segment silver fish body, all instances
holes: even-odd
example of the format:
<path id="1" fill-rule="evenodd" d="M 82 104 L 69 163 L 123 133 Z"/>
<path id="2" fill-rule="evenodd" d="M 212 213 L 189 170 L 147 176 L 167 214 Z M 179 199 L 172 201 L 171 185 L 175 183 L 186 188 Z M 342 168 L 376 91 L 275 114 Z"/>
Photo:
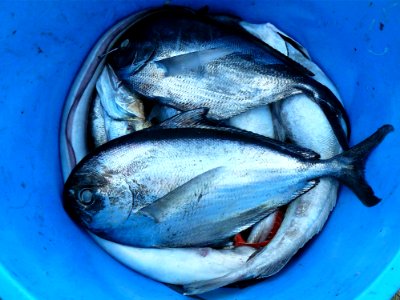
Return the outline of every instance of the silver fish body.
<path id="1" fill-rule="evenodd" d="M 215 245 L 224 242 L 233 235 L 253 225 L 278 207 L 286 204 L 313 187 L 320 177 L 336 177 L 348 185 L 366 205 L 374 205 L 379 201 L 363 178 L 362 168 L 365 157 L 393 128 L 387 125 L 349 152 L 329 160 L 320 160 L 309 151 L 262 137 L 221 129 L 191 128 L 162 128 L 140 131 L 110 142 L 88 156 L 75 168 L 64 187 L 64 206 L 70 215 L 88 229 L 102 237 L 125 244 L 147 247 L 174 247 Z"/>
<path id="2" fill-rule="evenodd" d="M 96 83 L 97 96 L 93 100 L 89 113 L 89 130 L 91 134 L 92 143 L 97 147 L 112 139 L 149 127 L 151 124 L 145 119 L 143 102 L 136 96 L 131 93 L 122 83 L 115 74 L 110 66 L 106 65 L 100 75 Z"/>
<path id="3" fill-rule="evenodd" d="M 315 188 L 289 204 L 283 221 L 275 237 L 256 259 L 259 265 L 263 264 L 262 271 L 260 266 L 256 269 L 260 272 L 254 277 L 267 277 L 274 274 L 284 267 L 294 254 L 309 240 L 321 230 L 336 202 L 339 184 L 336 180 L 329 178 L 323 178 Z M 322 158 L 326 159 L 341 153 L 342 149 L 339 143 L 335 132 L 321 108 L 309 99 L 303 95 L 297 95 L 280 102 L 273 104 L 275 116 L 278 120 L 278 127 L 283 129 L 285 138 L 296 144 L 313 150 L 320 154 Z M 265 42 L 268 42 L 281 51 L 285 52 L 294 59 L 315 73 L 314 78 L 331 89 L 334 94 L 339 98 L 336 88 L 326 75 L 312 62 L 307 53 L 298 51 L 291 45 L 280 37 L 285 34 L 269 23 L 257 25 L 241 22 L 242 26 L 248 29 Z M 349 132 L 349 128 L 345 127 L 345 121 L 341 120 L 344 132 Z"/>
<path id="4" fill-rule="evenodd" d="M 106 240 L 102 239 L 95 235 L 92 235 L 96 242 L 116 259 L 125 265 L 142 274 L 160 282 L 181 285 L 203 280 L 216 278 L 223 275 L 228 271 L 237 269 L 244 265 L 249 257 L 255 252 L 255 249 L 250 247 L 240 247 L 232 249 L 215 249 L 207 247 L 205 248 L 164 248 L 160 249 L 144 248 L 138 248 L 119 244 Z"/>
<path id="5" fill-rule="evenodd" d="M 123 57 L 127 59 L 115 58 L 114 67 L 121 78 L 132 90 L 154 100 L 182 111 L 205 107 L 209 108 L 209 117 L 218 120 L 227 119 L 250 109 L 283 99 L 296 94 L 305 93 L 319 103 L 324 103 L 325 108 L 339 114 L 343 113 L 342 107 L 339 111 L 332 104 L 341 105 L 333 93 L 323 85 L 308 76 L 307 69 L 281 53 L 256 39 L 239 26 L 228 26 L 187 11 L 183 13 L 175 13 L 154 15 L 141 25 L 137 24 L 134 33 L 125 37 L 130 41 L 130 46 L 119 52 L 112 53 L 112 57 Z"/>
<path id="6" fill-rule="evenodd" d="M 304 190 L 312 187 L 311 178 L 293 178 L 280 171 L 280 164 L 285 165 L 292 170 L 305 167 L 299 154 L 295 159 L 290 155 L 283 155 L 274 149 L 269 149 L 251 138 L 246 141 L 246 136 L 221 131 L 189 128 L 190 129 L 167 129 L 138 132 L 124 139 L 123 143 L 96 153 L 79 165 L 66 184 L 67 197 L 66 208 L 76 218 L 80 218 L 84 225 L 95 233 L 108 239 L 130 245 L 151 247 L 182 246 L 195 246 L 219 243 L 255 223 L 277 207 L 286 204 Z M 311 177 L 318 177 L 314 172 L 321 173 L 310 168 Z M 109 146 L 121 141 L 108 142 Z"/>
<path id="7" fill-rule="evenodd" d="M 268 237 L 274 226 L 278 212 L 273 212 L 265 218 L 260 221 L 253 226 L 246 240 L 247 243 L 260 243 L 266 241 Z M 295 201 L 298 199 L 294 200 Z"/>
<path id="8" fill-rule="evenodd" d="M 109 118 L 104 111 L 103 107 L 102 107 L 100 99 L 98 95 L 96 95 L 91 104 L 89 108 L 88 123 L 88 139 L 91 144 L 95 147 L 99 146 L 106 143 L 109 139 L 108 134 L 107 136 L 106 122 L 105 118 Z"/>

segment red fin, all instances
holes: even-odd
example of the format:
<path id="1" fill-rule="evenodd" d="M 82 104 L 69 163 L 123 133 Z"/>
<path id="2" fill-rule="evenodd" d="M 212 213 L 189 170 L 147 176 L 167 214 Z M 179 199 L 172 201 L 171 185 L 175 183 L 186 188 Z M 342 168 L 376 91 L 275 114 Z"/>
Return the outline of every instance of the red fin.
<path id="1" fill-rule="evenodd" d="M 249 246 L 257 249 L 260 248 L 265 247 L 273 238 L 276 234 L 282 222 L 283 218 L 283 212 L 282 210 L 278 210 L 275 217 L 274 224 L 266 240 L 262 242 L 256 243 L 247 243 L 240 233 L 236 234 L 234 238 L 234 246 L 236 247 L 245 246 Z"/>

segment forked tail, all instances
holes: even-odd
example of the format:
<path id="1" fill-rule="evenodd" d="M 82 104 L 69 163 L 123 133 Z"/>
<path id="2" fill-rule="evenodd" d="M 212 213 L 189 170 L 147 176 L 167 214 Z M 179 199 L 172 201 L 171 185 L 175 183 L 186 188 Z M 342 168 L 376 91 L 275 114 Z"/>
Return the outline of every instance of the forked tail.
<path id="1" fill-rule="evenodd" d="M 387 134 L 394 130 L 393 126 L 389 125 L 384 125 L 368 138 L 346 151 L 332 158 L 331 160 L 339 163 L 343 166 L 338 174 L 334 176 L 341 182 L 350 188 L 364 204 L 369 207 L 373 206 L 380 202 L 380 198 L 376 197 L 372 188 L 367 182 L 365 178 L 365 163 L 369 155 L 376 146 L 380 144 Z"/>

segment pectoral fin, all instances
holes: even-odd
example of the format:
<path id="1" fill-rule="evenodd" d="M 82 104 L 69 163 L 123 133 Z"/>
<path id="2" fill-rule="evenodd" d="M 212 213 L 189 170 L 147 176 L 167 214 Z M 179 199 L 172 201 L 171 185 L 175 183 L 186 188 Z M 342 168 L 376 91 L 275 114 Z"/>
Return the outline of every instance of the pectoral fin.
<path id="1" fill-rule="evenodd" d="M 193 201 L 201 201 L 203 195 L 207 194 L 212 187 L 214 182 L 225 172 L 223 166 L 218 168 L 212 169 L 195 177 L 167 194 L 148 206 L 141 209 L 136 213 L 145 215 L 153 219 L 156 223 L 160 223 L 170 218 L 183 214 Z"/>
<path id="2" fill-rule="evenodd" d="M 156 61 L 154 62 L 165 69 L 165 76 L 174 76 L 191 71 L 196 70 L 201 67 L 209 63 L 225 56 L 229 54 L 233 53 L 234 49 L 224 48 L 215 48 L 211 49 L 203 50 L 180 55 Z"/>
<path id="3" fill-rule="evenodd" d="M 210 126 L 215 125 L 211 120 L 206 117 L 209 110 L 208 108 L 198 108 L 188 111 L 184 112 L 170 118 L 159 124 L 159 127 L 166 128 L 178 128 L 199 127 L 206 127 Z"/>

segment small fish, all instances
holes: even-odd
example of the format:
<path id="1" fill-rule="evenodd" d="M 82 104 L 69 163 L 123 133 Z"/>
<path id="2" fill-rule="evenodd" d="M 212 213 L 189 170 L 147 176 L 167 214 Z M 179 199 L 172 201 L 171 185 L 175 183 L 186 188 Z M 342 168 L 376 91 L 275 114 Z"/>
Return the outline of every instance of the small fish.
<path id="1" fill-rule="evenodd" d="M 363 177 L 364 160 L 371 150 L 394 128 L 387 124 L 369 138 L 343 154 L 328 160 L 319 160 L 316 154 L 303 148 L 295 147 L 256 135 L 223 128 L 157 128 L 139 131 L 112 141 L 92 152 L 76 166 L 65 185 L 64 196 L 64 207 L 71 217 L 86 228 L 101 237 L 127 245 L 146 247 L 178 247 L 216 245 L 226 242 L 229 238 L 259 221 L 277 208 L 288 203 L 315 186 L 320 177 L 334 177 L 347 184 L 366 205 L 375 205 L 379 201 Z"/>
<path id="2" fill-rule="evenodd" d="M 161 282 L 179 285 L 187 284 L 201 280 L 213 279 L 224 275 L 226 272 L 235 270 L 244 266 L 247 260 L 256 250 L 250 247 L 241 247 L 229 249 L 197 248 L 164 248 L 160 249 L 148 248 L 138 248 L 119 244 L 106 240 L 102 239 L 97 236 L 92 234 L 92 236 L 101 247 L 119 261 L 130 268 L 148 277 Z"/>
<path id="3" fill-rule="evenodd" d="M 96 83 L 97 96 L 94 99 L 89 112 L 89 130 L 91 134 L 92 143 L 97 147 L 112 139 L 149 127 L 151 124 L 145 120 L 144 109 L 142 101 L 128 90 L 117 77 L 110 66 L 106 64 Z"/>

